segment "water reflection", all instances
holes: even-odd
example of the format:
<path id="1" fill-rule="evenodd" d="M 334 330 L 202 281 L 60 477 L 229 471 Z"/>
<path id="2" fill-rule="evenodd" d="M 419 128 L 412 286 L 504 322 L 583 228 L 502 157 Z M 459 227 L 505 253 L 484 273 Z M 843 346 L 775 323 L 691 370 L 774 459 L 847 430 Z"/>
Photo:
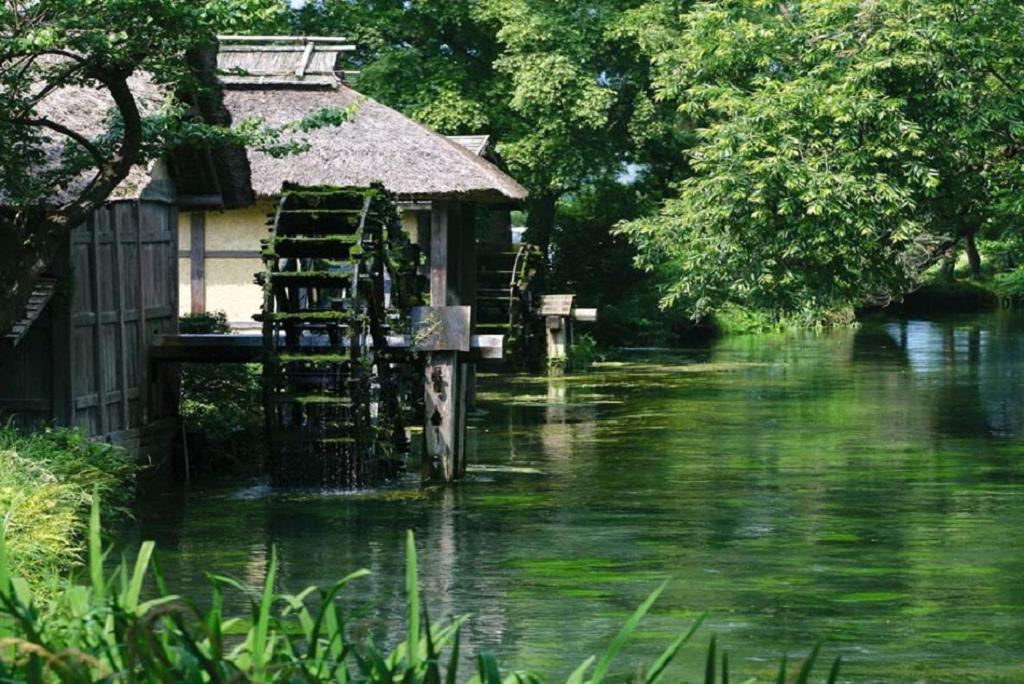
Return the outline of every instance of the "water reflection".
<path id="1" fill-rule="evenodd" d="M 152 497 L 135 534 L 157 539 L 172 586 L 190 591 L 202 581 L 201 570 L 214 568 L 259 582 L 274 544 L 282 560 L 281 585 L 293 591 L 364 566 L 374 573 L 348 596 L 359 630 L 392 639 L 403 615 L 402 558 L 405 529 L 415 529 L 430 616 L 474 613 L 466 632 L 468 650 L 489 649 L 522 666 L 564 676 L 587 655 L 598 652 L 637 603 L 665 576 L 674 579 L 621 666 L 628 673 L 640 657 L 653 658 L 699 611 L 710 611 L 710 623 L 742 676 L 771 676 L 765 656 L 801 654 L 819 637 L 844 654 L 850 679 L 857 681 L 1019 681 L 1024 643 L 1024 545 L 1016 543 L 1024 518 L 1020 435 L 1024 418 L 1020 389 L 1024 373 L 1022 319 L 995 315 L 981 320 L 885 322 L 828 334 L 733 338 L 694 352 L 634 354 L 585 376 L 553 379 L 488 377 L 481 380 L 480 413 L 472 422 L 469 449 L 474 459 L 469 480 L 453 489 L 420 490 L 413 481 L 365 496 L 258 492 L 256 496 L 237 497 L 237 487 Z M 673 674 L 674 682 L 701 669 L 700 655 L 694 650 Z"/>

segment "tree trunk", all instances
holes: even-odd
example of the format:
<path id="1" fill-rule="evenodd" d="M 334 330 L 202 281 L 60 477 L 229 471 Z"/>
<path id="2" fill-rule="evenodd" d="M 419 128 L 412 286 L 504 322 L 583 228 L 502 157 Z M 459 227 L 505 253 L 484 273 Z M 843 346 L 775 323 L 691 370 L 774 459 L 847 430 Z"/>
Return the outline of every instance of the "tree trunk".
<path id="1" fill-rule="evenodd" d="M 141 115 L 127 80 L 130 73 L 100 74 L 97 78 L 106 86 L 122 118 L 121 140 L 109 159 L 97 159 L 97 174 L 74 200 L 55 208 L 44 208 L 46 198 L 40 198 L 39 205 L 35 210 L 19 210 L 0 213 L 0 282 L 6 290 L 0 300 L 0 335 L 5 335 L 23 314 L 25 306 L 39 277 L 48 271 L 61 243 L 75 227 L 85 221 L 92 212 L 104 203 L 109 195 L 126 177 L 140 157 L 143 138 Z M 82 137 L 80 133 L 68 130 L 45 119 L 25 121 L 26 125 L 38 125 L 61 132 L 76 140 Z"/>
<path id="2" fill-rule="evenodd" d="M 965 248 L 969 264 L 969 272 L 972 278 L 980 278 L 982 275 L 982 267 L 980 255 L 976 242 L 976 231 L 970 231 L 965 236 Z"/>
<path id="3" fill-rule="evenodd" d="M 538 195 L 527 202 L 528 215 L 527 222 L 526 241 L 541 248 L 546 263 L 551 239 L 551 235 L 554 223 L 559 195 L 550 192 Z"/>

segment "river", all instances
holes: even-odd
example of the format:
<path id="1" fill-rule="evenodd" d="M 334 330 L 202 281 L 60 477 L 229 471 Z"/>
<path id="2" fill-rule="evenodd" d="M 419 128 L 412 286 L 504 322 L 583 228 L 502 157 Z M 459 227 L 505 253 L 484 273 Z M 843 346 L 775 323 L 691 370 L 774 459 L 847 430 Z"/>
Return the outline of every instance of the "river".
<path id="1" fill-rule="evenodd" d="M 207 569 L 261 583 L 272 544 L 281 555 L 281 587 L 294 591 L 367 567 L 373 574 L 345 596 L 356 630 L 393 640 L 402 621 L 403 544 L 407 528 L 417 533 L 423 586 L 433 617 L 471 613 L 464 648 L 493 651 L 509 664 L 550 674 L 558 682 L 588 655 L 598 653 L 647 594 L 667 577 L 668 587 L 619 661 L 619 672 L 634 671 L 639 660 L 650 660 L 699 614 L 707 613 L 705 625 L 675 667 L 671 680 L 696 679 L 711 633 L 729 653 L 735 678 L 768 677 L 782 653 L 799 659 L 821 638 L 825 659 L 843 654 L 845 682 L 1024 682 L 1024 317 L 995 315 L 937 321 L 871 321 L 856 330 L 726 338 L 698 350 L 622 352 L 589 374 L 556 379 L 487 375 L 480 379 L 479 414 L 470 421 L 470 478 L 453 488 L 420 489 L 416 478 L 370 493 L 274 492 L 257 483 L 194 486 L 149 494 L 125 542 L 154 538 L 172 591 L 205 596 Z"/>

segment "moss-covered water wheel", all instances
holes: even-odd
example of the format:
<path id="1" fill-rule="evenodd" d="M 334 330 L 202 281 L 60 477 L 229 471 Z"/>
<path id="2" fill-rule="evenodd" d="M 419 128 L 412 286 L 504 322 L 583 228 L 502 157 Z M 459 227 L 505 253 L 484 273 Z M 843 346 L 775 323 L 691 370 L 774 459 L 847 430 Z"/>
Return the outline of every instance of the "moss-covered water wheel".
<path id="1" fill-rule="evenodd" d="M 397 455 L 405 446 L 404 426 L 405 399 L 416 376 L 416 360 L 407 351 L 389 346 L 388 336 L 407 324 L 409 308 L 417 303 L 416 265 L 419 256 L 404 237 L 393 200 L 378 188 L 343 189 L 286 187 L 270 222 L 270 235 L 263 248 L 265 271 L 256 277 L 264 289 L 263 325 L 264 341 L 264 400 L 271 457 L 271 475 L 275 484 L 341 487 L 360 487 L 379 483 L 397 471 Z"/>
<path id="2" fill-rule="evenodd" d="M 483 334 L 499 334 L 504 336 L 505 362 L 524 367 L 532 366 L 531 359 L 538 362 L 543 354 L 543 331 L 537 305 L 539 300 L 538 277 L 542 269 L 543 256 L 539 248 L 524 242 L 506 251 L 481 251 L 477 258 L 477 305 L 475 330 Z"/>

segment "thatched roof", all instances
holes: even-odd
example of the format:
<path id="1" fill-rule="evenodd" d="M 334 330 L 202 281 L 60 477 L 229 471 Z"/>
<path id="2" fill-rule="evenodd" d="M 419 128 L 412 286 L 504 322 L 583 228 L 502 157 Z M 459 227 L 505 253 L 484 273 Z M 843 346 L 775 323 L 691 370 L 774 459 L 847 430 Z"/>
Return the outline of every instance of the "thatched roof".
<path id="1" fill-rule="evenodd" d="M 114 102 L 106 90 L 69 86 L 55 90 L 45 95 L 38 103 L 35 110 L 37 115 L 63 125 L 93 140 L 107 131 L 107 122 L 114 111 Z M 147 75 L 137 75 L 130 78 L 129 83 L 143 113 L 156 111 L 164 100 L 163 95 Z M 150 169 L 147 165 L 133 167 L 127 178 L 112 193 L 111 199 L 138 199 L 150 183 Z M 41 171 L 58 168 L 70 142 L 68 138 L 50 130 L 43 130 L 45 162 Z M 71 181 L 64 187 L 54 188 L 52 194 L 43 200 L 48 204 L 58 205 L 73 199 L 83 190 L 92 178 L 93 172 L 86 172 Z M 0 189 L 0 204 L 4 199 L 2 189 Z"/>
<path id="2" fill-rule="evenodd" d="M 170 173 L 162 160 L 154 160 L 134 166 L 127 176 L 109 196 L 108 200 L 168 199 L 174 195 L 175 187 L 183 193 L 222 195 L 226 207 L 252 204 L 253 198 L 249 185 L 247 161 L 243 150 L 228 146 L 220 146 L 213 150 L 176 149 L 172 152 Z M 50 91 L 36 104 L 35 113 L 93 140 L 107 133 L 111 117 L 116 114 L 116 106 L 106 89 L 69 86 Z M 143 116 L 156 114 L 168 98 L 167 93 L 147 73 L 138 73 L 129 78 L 128 83 Z M 230 116 L 224 108 L 215 87 L 194 103 L 199 115 L 208 123 L 230 124 Z M 57 169 L 71 140 L 58 133 L 43 129 L 45 159 L 44 169 Z M 66 186 L 57 188 L 43 201 L 48 204 L 59 205 L 77 197 L 93 177 L 95 171 L 89 170 L 69 182 Z M 215 86 L 215 56 L 211 53 L 204 71 L 201 56 L 190 55 L 190 64 L 202 80 Z M 5 199 L 0 188 L 0 204 Z"/>
<path id="3" fill-rule="evenodd" d="M 259 118 L 268 126 L 282 127 L 328 109 L 358 108 L 353 120 L 339 126 L 324 127 L 292 135 L 307 148 L 304 152 L 277 158 L 260 152 L 249 151 L 253 188 L 259 196 L 276 196 L 285 184 L 308 186 L 368 186 L 377 182 L 403 199 L 462 199 L 485 202 L 513 202 L 526 198 L 527 190 L 493 164 L 464 146 L 431 130 L 344 85 L 334 70 L 341 46 L 295 40 L 290 46 L 281 38 L 274 45 L 256 44 L 247 47 L 235 44 L 220 53 L 218 67 L 225 90 L 224 103 L 236 125 L 246 119 Z"/>

